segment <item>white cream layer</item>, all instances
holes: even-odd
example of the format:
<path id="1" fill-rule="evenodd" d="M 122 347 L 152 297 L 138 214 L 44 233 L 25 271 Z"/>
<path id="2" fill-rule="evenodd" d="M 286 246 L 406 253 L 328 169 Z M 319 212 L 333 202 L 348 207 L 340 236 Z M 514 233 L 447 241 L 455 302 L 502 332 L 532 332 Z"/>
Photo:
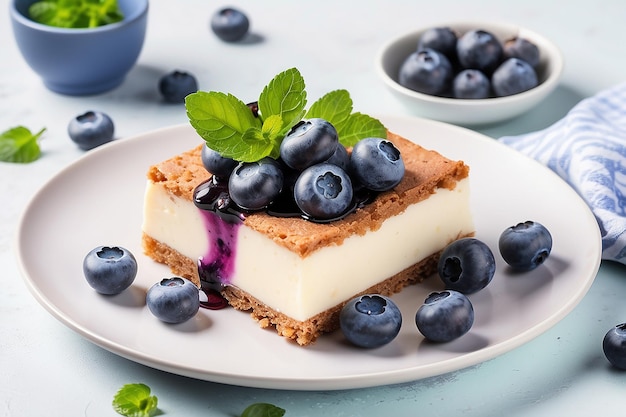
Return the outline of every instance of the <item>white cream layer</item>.
<path id="1" fill-rule="evenodd" d="M 340 303 L 431 255 L 459 236 L 473 232 L 474 227 L 470 209 L 469 178 L 458 182 L 454 190 L 440 189 L 426 200 L 410 206 L 402 213 L 386 220 L 378 230 L 348 238 L 340 245 L 325 247 L 304 258 L 275 243 L 264 235 L 244 226 L 240 227 L 237 243 L 234 275 L 231 284 L 250 294 L 270 307 L 296 320 L 303 321 Z M 195 261 L 208 252 L 209 241 L 205 224 L 199 209 L 191 202 L 171 195 L 162 187 L 149 181 L 145 195 L 143 232 Z"/>

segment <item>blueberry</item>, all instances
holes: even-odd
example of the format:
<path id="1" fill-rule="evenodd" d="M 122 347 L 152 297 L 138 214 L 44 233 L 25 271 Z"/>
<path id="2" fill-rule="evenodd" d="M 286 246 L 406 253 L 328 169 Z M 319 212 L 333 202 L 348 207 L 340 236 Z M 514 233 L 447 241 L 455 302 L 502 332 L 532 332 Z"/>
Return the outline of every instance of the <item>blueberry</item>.
<path id="1" fill-rule="evenodd" d="M 190 319 L 198 312 L 200 304 L 199 291 L 196 285 L 184 278 L 176 277 L 163 279 L 149 288 L 146 298 L 146 304 L 153 315 L 163 322 L 175 324 L 184 322 Z"/>
<path id="2" fill-rule="evenodd" d="M 455 98 L 466 99 L 483 99 L 489 97 L 491 88 L 489 79 L 481 71 L 473 69 L 465 69 L 458 73 L 453 80 L 453 94 Z"/>
<path id="3" fill-rule="evenodd" d="M 231 7 L 218 10 L 212 17 L 211 22 L 211 28 L 217 37 L 226 42 L 236 42 L 244 38 L 248 32 L 250 23 L 248 17 L 241 11 Z"/>
<path id="4" fill-rule="evenodd" d="M 353 193 L 353 187 L 349 175 L 342 169 L 336 165 L 325 163 L 310 166 L 301 173 L 296 182 L 294 188 L 294 199 L 300 210 L 306 215 L 314 220 L 331 220 L 339 217 L 346 212 L 352 203 Z"/>
<path id="5" fill-rule="evenodd" d="M 548 257 L 552 248 L 552 238 L 550 233 L 545 226 L 537 222 L 531 221 L 525 221 L 527 222 L 519 223 L 504 230 L 499 239 L 499 250 L 504 260 L 513 268 L 522 271 L 526 271 L 531 270 L 542 264 Z"/>
<path id="6" fill-rule="evenodd" d="M 238 164 L 238 162 L 230 158 L 224 157 L 216 151 L 210 148 L 205 144 L 202 148 L 201 155 L 201 159 L 204 166 L 207 171 L 218 177 L 224 178 L 228 178 L 234 169 Z"/>
<path id="7" fill-rule="evenodd" d="M 456 51 L 457 35 L 453 30 L 448 27 L 436 27 L 425 30 L 418 42 L 417 50 L 428 48 L 436 50 L 445 55 L 450 61 L 455 60 L 456 56 Z"/>
<path id="8" fill-rule="evenodd" d="M 89 285 L 99 293 L 107 295 L 112 295 L 119 294 L 132 284 L 136 276 L 138 267 L 134 255 L 128 250 L 122 247 L 116 246 L 100 246 L 91 250 L 85 257 L 83 261 L 83 273 Z"/>
<path id="9" fill-rule="evenodd" d="M 402 86 L 418 92 L 433 95 L 444 95 L 449 89 L 453 74 L 452 65 L 446 56 L 433 49 L 427 48 L 416 51 L 410 54 L 401 65 L 398 76 L 399 82 Z"/>
<path id="10" fill-rule="evenodd" d="M 461 238 L 447 245 L 443 250 L 438 263 L 438 274 L 448 289 L 454 290 L 466 294 L 470 294 L 478 291 L 486 287 L 491 281 L 494 275 L 496 266 L 494 256 L 490 248 L 483 242 L 474 238 Z"/>
<path id="11" fill-rule="evenodd" d="M 163 76 L 159 82 L 159 90 L 165 101 L 172 103 L 184 103 L 185 97 L 190 94 L 197 92 L 198 86 L 196 78 L 192 75 L 190 73 L 176 70 Z"/>
<path id="12" fill-rule="evenodd" d="M 112 119 L 105 113 L 98 111 L 88 111 L 83 114 L 77 116 L 69 121 L 68 128 L 68 133 L 72 141 L 76 143 L 80 149 L 89 150 L 111 141 L 114 134 L 114 125 Z"/>
<path id="13" fill-rule="evenodd" d="M 341 168 L 345 171 L 349 171 L 349 161 L 350 157 L 346 148 L 342 144 L 338 144 L 335 151 L 331 157 L 324 162 L 339 166 Z"/>
<path id="14" fill-rule="evenodd" d="M 538 67 L 540 59 L 540 52 L 537 46 L 527 39 L 520 37 L 515 37 L 504 42 L 503 48 L 504 58 L 518 58 L 523 60 L 530 64 L 535 69 Z"/>
<path id="15" fill-rule="evenodd" d="M 273 159 L 266 157 L 256 162 L 244 163 L 240 163 L 233 171 L 229 179 L 228 185 L 230 196 L 235 203 L 240 207 L 246 210 L 259 210 L 268 206 L 279 194 L 283 186 L 284 177 L 279 164 Z"/>
<path id="16" fill-rule="evenodd" d="M 357 346 L 365 348 L 377 348 L 389 343 L 396 337 L 400 330 L 402 322 L 401 312 L 395 303 L 389 298 L 382 295 L 374 294 L 369 294 L 354 298 L 347 303 L 342 309 L 340 313 L 340 327 L 345 337 L 352 343 Z"/>
<path id="17" fill-rule="evenodd" d="M 509 58 L 498 67 L 494 72 L 492 76 L 492 84 L 495 94 L 500 97 L 507 96 L 520 93 L 531 89 L 538 85 L 538 80 L 536 72 L 526 61 L 516 58 Z"/>
<path id="18" fill-rule="evenodd" d="M 502 60 L 503 52 L 502 43 L 491 33 L 484 30 L 477 29 L 468 31 L 460 37 L 457 43 L 457 54 L 461 67 L 468 69 L 477 69 L 488 75 L 489 75 L 495 70 Z"/>
<path id="19" fill-rule="evenodd" d="M 293 169 L 302 170 L 310 166 L 327 160 L 333 155 L 338 145 L 338 137 L 337 132 L 334 126 L 326 120 L 318 118 L 299 121 L 288 133 L 281 142 L 280 149 L 280 156 L 284 163 Z"/>
<path id="20" fill-rule="evenodd" d="M 607 332 L 603 340 L 603 344 L 602 345 L 605 356 L 612 365 L 621 370 L 626 370 L 626 323 L 622 323 L 614 327 Z"/>
<path id="21" fill-rule="evenodd" d="M 397 185 L 402 179 L 404 175 L 405 169 L 404 163 L 399 150 L 395 147 L 393 143 L 385 139 L 379 138 L 365 138 L 356 143 L 350 157 L 350 172 L 362 186 L 373 191 L 386 191 L 391 189 Z"/>
<path id="22" fill-rule="evenodd" d="M 434 342 L 443 343 L 451 341 L 460 337 L 468 332 L 472 327 L 474 320 L 474 309 L 469 299 L 463 294 L 457 291 L 451 290 L 446 290 L 441 292 L 433 292 L 426 298 L 424 303 L 417 311 L 415 317 L 415 322 L 418 329 L 427 340 Z"/>

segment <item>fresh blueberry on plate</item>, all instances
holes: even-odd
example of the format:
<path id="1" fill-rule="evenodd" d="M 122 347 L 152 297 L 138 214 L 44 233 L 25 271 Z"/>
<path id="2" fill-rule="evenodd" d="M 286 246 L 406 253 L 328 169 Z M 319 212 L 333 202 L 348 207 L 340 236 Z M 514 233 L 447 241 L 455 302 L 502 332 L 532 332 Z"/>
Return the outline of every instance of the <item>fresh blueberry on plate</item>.
<path id="1" fill-rule="evenodd" d="M 400 311 L 396 304 L 389 298 L 378 294 L 370 294 L 352 298 L 342 309 L 340 313 L 340 327 L 345 337 L 354 345 L 365 348 L 375 348 L 380 347 L 389 343 L 397 336 L 400 330 L 402 322 L 402 316 Z"/>
<path id="2" fill-rule="evenodd" d="M 426 339 L 433 342 L 442 343 L 448 342 L 458 338 L 467 333 L 473 325 L 474 319 L 474 310 L 472 304 L 465 294 L 453 290 L 447 290 L 440 292 L 433 292 L 426 298 L 423 305 L 416 311 L 415 322 L 418 329 Z"/>
<path id="3" fill-rule="evenodd" d="M 90 251 L 85 257 L 83 261 L 83 273 L 89 285 L 99 293 L 107 295 L 112 295 L 119 294 L 132 284 L 136 276 L 138 268 L 136 260 L 134 256 L 129 250 L 119 246 L 98 246 Z"/>
<path id="4" fill-rule="evenodd" d="M 505 229 L 500 236 L 498 246 L 503 259 L 513 268 L 522 271 L 528 271 L 533 269 L 540 265 L 549 257 L 552 247 L 552 236 L 546 227 L 539 223 L 534 221 L 525 221 Z"/>
<path id="5" fill-rule="evenodd" d="M 200 303 L 200 299 L 199 290 L 195 284 L 185 278 L 177 277 L 166 278 L 155 284 L 148 290 L 146 298 L 146 304 L 153 315 L 163 322 L 175 324 L 184 322 L 190 319 L 199 311 Z"/>
<path id="6" fill-rule="evenodd" d="M 494 256 L 487 244 L 475 238 L 468 238 L 457 239 L 445 247 L 440 257 L 438 264 L 438 273 L 446 288 L 466 294 L 474 293 L 486 287 L 491 281 L 495 273 L 496 265 Z"/>

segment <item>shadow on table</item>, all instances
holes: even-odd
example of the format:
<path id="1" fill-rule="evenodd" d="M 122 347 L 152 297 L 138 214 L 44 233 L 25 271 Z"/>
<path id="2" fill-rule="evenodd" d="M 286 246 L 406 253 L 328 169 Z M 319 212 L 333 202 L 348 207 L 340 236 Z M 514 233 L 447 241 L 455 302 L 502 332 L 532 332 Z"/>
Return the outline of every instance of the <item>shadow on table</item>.
<path id="1" fill-rule="evenodd" d="M 564 117 L 573 107 L 585 97 L 580 93 L 567 86 L 561 85 L 540 104 L 522 115 L 503 123 L 471 127 L 474 129 L 488 136 L 496 138 L 504 136 L 512 136 L 536 131 L 545 129 Z"/>

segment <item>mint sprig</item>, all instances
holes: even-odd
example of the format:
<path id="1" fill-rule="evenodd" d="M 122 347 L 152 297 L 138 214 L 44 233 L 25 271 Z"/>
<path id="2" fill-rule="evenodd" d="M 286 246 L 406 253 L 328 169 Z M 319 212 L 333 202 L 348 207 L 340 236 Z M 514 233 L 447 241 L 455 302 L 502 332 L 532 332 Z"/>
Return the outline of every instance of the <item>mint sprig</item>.
<path id="1" fill-rule="evenodd" d="M 304 111 L 307 100 L 307 95 L 305 89 L 305 83 L 303 77 L 297 69 L 293 68 L 285 71 L 277 75 L 263 90 L 258 101 L 260 115 L 269 117 L 275 115 L 280 117 L 282 121 L 282 126 L 278 134 L 286 134 L 304 115 Z"/>
<path id="2" fill-rule="evenodd" d="M 134 384 L 126 384 L 120 388 L 114 397 L 112 404 L 115 411 L 119 414 L 126 417 L 148 417 L 152 416 L 156 413 L 157 409 L 158 400 L 156 396 L 151 395 L 151 390 L 147 385 L 139 383 Z"/>
<path id="3" fill-rule="evenodd" d="M 266 403 L 255 403 L 248 406 L 243 412 L 240 417 L 283 417 L 286 411 L 283 409 L 272 404 Z"/>
<path id="4" fill-rule="evenodd" d="M 216 92 L 197 92 L 186 96 L 185 105 L 190 123 L 201 137 L 205 140 L 209 147 L 224 156 L 243 162 L 254 162 L 268 156 L 276 159 L 279 155 L 281 141 L 291 128 L 304 118 L 322 118 L 334 125 L 338 132 L 340 142 L 345 146 L 353 146 L 357 141 L 366 137 L 386 137 L 387 130 L 383 124 L 376 119 L 361 113 L 353 113 L 353 103 L 347 90 L 336 90 L 326 94 L 318 100 L 306 111 L 307 96 L 304 79 L 296 68 L 291 68 L 275 76 L 261 92 L 258 102 L 259 113 L 256 118 L 245 103 L 232 95 Z"/>
<path id="5" fill-rule="evenodd" d="M 117 0 L 41 0 L 32 4 L 28 9 L 29 17 L 36 22 L 51 26 L 66 28 L 93 28 L 117 22 L 123 20 L 123 14 L 118 4 Z"/>
<path id="6" fill-rule="evenodd" d="M 357 112 L 353 114 L 353 102 L 347 90 L 336 90 L 326 94 L 314 103 L 306 114 L 306 118 L 322 118 L 330 122 L 337 130 L 340 141 L 346 147 L 354 146 L 359 140 L 368 137 L 386 137 L 387 131 L 385 127 L 379 120 L 367 115 Z"/>
<path id="7" fill-rule="evenodd" d="M 29 163 L 38 159 L 41 153 L 38 141 L 41 136 L 46 129 L 44 128 L 34 134 L 27 128 L 23 126 L 18 126 L 0 133 L 0 161 L 18 163 Z"/>

